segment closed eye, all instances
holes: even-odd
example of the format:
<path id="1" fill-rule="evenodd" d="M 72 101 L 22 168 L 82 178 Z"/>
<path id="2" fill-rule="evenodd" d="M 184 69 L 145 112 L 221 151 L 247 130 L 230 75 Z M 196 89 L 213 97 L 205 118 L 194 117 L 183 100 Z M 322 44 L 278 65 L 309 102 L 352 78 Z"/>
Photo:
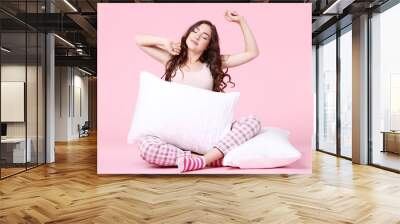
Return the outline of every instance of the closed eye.
<path id="1" fill-rule="evenodd" d="M 204 40 L 208 40 L 209 34 L 208 34 L 205 32 L 203 32 L 203 36 L 202 34 Z M 196 33 L 200 31 L 201 30 L 197 27 L 195 27 L 192 32 Z"/>

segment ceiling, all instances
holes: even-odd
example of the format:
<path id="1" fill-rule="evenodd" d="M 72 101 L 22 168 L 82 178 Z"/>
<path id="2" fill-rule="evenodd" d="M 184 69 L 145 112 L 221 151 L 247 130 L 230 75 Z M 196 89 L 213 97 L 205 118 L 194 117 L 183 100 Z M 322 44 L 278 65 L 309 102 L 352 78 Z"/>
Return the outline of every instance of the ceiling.
<path id="1" fill-rule="evenodd" d="M 270 0 L 262 1 L 258 0 L 246 1 L 238 0 L 222 1 L 209 0 L 193 1 L 140 0 L 47 0 L 50 6 L 46 7 L 46 0 L 25 1 L 11 0 L 0 0 L 0 21 L 2 33 L 9 33 L 2 38 L 8 38 L 7 43 L 15 42 L 9 45 L 18 49 L 18 46 L 24 46 L 25 40 L 19 32 L 23 31 L 28 28 L 42 32 L 55 32 L 60 38 L 55 38 L 56 50 L 56 65 L 62 65 L 79 66 L 87 68 L 95 73 L 96 71 L 96 52 L 97 8 L 97 3 L 111 3 L 166 2 L 249 2 L 254 4 L 263 2 L 276 3 L 312 3 L 312 35 L 314 44 L 328 37 L 336 32 L 337 28 L 341 28 L 351 24 L 352 18 L 367 10 L 371 10 L 386 2 L 388 0 Z M 31 51 L 30 47 L 35 45 L 28 45 L 28 52 Z M 61 39 L 67 40 L 71 45 Z M 52 13 L 48 13 L 51 7 Z"/>

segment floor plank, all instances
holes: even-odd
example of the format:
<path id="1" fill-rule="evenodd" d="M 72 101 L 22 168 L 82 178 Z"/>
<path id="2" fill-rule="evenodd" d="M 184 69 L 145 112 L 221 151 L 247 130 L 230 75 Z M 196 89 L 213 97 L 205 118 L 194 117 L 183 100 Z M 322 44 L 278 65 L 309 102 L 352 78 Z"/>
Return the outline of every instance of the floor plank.
<path id="1" fill-rule="evenodd" d="M 178 176 L 174 175 L 96 175 L 96 138 L 92 136 L 81 140 L 56 144 L 56 163 L 42 166 L 0 181 L 0 223 L 213 223 L 400 223 L 400 175 L 369 166 L 356 165 L 347 160 L 341 159 L 319 152 L 313 152 L 313 175 L 207 175 Z"/>

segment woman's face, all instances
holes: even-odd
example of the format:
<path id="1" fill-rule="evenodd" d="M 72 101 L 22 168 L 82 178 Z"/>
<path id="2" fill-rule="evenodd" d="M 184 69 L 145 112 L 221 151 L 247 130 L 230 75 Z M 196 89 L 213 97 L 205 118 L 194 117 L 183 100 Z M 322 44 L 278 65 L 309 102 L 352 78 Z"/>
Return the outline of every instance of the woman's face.
<path id="1" fill-rule="evenodd" d="M 201 24 L 193 29 L 188 36 L 186 40 L 186 43 L 188 47 L 188 49 L 197 52 L 202 52 L 206 50 L 210 41 L 211 37 L 211 33 L 212 31 L 209 25 L 205 24 Z"/>

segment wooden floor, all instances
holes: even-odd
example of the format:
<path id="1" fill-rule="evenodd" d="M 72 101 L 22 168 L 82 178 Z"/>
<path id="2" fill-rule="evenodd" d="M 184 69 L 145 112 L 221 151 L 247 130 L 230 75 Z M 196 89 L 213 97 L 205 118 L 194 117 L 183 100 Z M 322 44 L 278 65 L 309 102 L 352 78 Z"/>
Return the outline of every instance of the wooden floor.
<path id="1" fill-rule="evenodd" d="M 14 175 L 21 172 L 25 171 L 27 169 L 31 169 L 36 167 L 38 165 L 35 163 L 27 163 L 26 167 L 25 168 L 25 164 L 18 164 L 17 167 L 9 167 L 11 166 L 3 167 L 1 169 L 1 178 L 5 178 L 9 176 Z"/>
<path id="2" fill-rule="evenodd" d="M 1 168 L 1 176 L 2 178 L 5 177 L 21 172 L 26 170 L 24 166 L 24 168 L 3 168 L 5 167 Z"/>
<path id="3" fill-rule="evenodd" d="M 174 223 L 374 223 L 400 223 L 400 175 L 368 166 L 353 165 L 350 161 L 341 159 L 318 152 L 314 153 L 313 175 L 246 175 L 224 176 L 213 175 L 207 176 L 198 175 L 190 176 L 116 175 L 102 176 L 96 175 L 96 138 L 91 137 L 66 144 L 56 144 L 56 163 L 39 167 L 0 181 L 0 223 Z"/>
<path id="4" fill-rule="evenodd" d="M 382 166 L 391 168 L 396 170 L 400 170 L 400 154 L 398 154 L 390 152 L 381 152 L 380 150 L 376 150 L 373 152 L 373 156 L 372 159 L 374 164 L 380 165 Z"/>

